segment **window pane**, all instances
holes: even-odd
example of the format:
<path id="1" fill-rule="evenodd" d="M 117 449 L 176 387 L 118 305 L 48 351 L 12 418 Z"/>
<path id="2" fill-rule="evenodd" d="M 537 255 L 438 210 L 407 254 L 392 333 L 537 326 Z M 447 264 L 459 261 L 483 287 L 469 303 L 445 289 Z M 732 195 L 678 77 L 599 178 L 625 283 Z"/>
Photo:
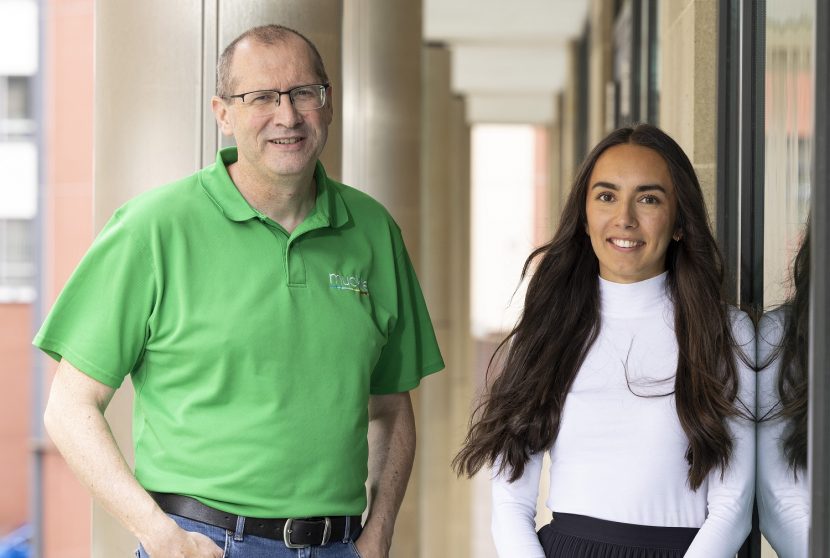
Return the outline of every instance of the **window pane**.
<path id="1" fill-rule="evenodd" d="M 30 95 L 31 78 L 26 76 L 10 76 L 8 79 L 8 85 L 7 108 L 6 118 L 11 119 L 30 119 L 33 117 L 31 108 Z"/>
<path id="2" fill-rule="evenodd" d="M 34 271 L 32 232 L 31 220 L 17 219 L 0 220 L 0 287 L 28 287 L 33 285 Z"/>
<path id="3" fill-rule="evenodd" d="M 781 303 L 787 295 L 789 286 L 787 279 L 793 258 L 799 246 L 809 210 L 810 190 L 810 173 L 813 138 L 813 35 L 814 3 L 807 0 L 768 0 L 767 5 L 765 89 L 765 172 L 764 257 L 764 306 L 768 308 Z"/>

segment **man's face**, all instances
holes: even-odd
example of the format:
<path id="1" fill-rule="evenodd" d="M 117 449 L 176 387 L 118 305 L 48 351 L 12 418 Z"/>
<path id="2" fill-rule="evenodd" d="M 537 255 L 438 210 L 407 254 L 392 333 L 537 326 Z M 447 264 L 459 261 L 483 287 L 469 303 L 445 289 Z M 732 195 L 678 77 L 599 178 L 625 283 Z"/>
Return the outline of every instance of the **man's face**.
<path id="1" fill-rule="evenodd" d="M 282 95 L 278 106 L 273 114 L 264 117 L 239 98 L 223 100 L 214 97 L 213 108 L 223 133 L 234 137 L 238 147 L 238 169 L 246 175 L 267 180 L 307 175 L 313 172 L 314 166 L 326 143 L 328 127 L 333 116 L 328 95 L 323 108 L 307 111 L 296 111 L 287 95 Z M 292 37 L 273 45 L 265 45 L 253 40 L 244 40 L 238 44 L 232 60 L 231 72 L 234 95 L 260 90 L 272 90 L 287 91 L 298 86 L 321 83 L 321 78 L 315 74 L 309 48 L 300 38 Z"/>

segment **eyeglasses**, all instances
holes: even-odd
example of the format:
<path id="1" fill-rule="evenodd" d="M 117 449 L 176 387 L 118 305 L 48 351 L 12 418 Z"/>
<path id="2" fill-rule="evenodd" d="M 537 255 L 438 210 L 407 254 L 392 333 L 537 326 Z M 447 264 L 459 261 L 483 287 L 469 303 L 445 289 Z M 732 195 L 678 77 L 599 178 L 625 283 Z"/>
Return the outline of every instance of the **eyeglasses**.
<path id="1" fill-rule="evenodd" d="M 280 104 L 282 95 L 288 95 L 291 104 L 297 111 L 309 111 L 321 108 L 326 104 L 326 91 L 330 84 L 325 84 L 315 84 L 299 86 L 286 91 L 270 90 L 261 90 L 228 96 L 228 99 L 239 98 L 245 106 L 254 111 L 257 115 L 264 116 L 274 114 Z"/>

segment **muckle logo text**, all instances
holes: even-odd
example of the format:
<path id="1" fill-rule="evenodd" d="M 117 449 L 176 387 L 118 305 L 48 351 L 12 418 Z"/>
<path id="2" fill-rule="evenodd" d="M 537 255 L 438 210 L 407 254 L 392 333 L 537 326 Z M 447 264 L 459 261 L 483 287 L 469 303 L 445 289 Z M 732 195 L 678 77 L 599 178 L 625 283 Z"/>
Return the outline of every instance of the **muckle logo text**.
<path id="1" fill-rule="evenodd" d="M 330 288 L 345 291 L 349 291 L 357 293 L 361 295 L 369 295 L 367 280 L 356 276 L 348 276 L 335 273 L 329 273 L 329 284 Z"/>

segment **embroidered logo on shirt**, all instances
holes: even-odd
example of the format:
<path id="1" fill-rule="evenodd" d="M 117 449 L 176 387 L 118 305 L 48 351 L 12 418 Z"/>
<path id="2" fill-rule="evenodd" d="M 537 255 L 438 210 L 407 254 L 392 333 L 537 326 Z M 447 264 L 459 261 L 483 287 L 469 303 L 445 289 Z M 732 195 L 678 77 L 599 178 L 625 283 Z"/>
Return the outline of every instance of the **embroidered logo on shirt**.
<path id="1" fill-rule="evenodd" d="M 330 288 L 334 289 L 350 291 L 363 295 L 369 295 L 367 280 L 356 276 L 347 276 L 335 273 L 329 273 L 329 282 Z"/>

